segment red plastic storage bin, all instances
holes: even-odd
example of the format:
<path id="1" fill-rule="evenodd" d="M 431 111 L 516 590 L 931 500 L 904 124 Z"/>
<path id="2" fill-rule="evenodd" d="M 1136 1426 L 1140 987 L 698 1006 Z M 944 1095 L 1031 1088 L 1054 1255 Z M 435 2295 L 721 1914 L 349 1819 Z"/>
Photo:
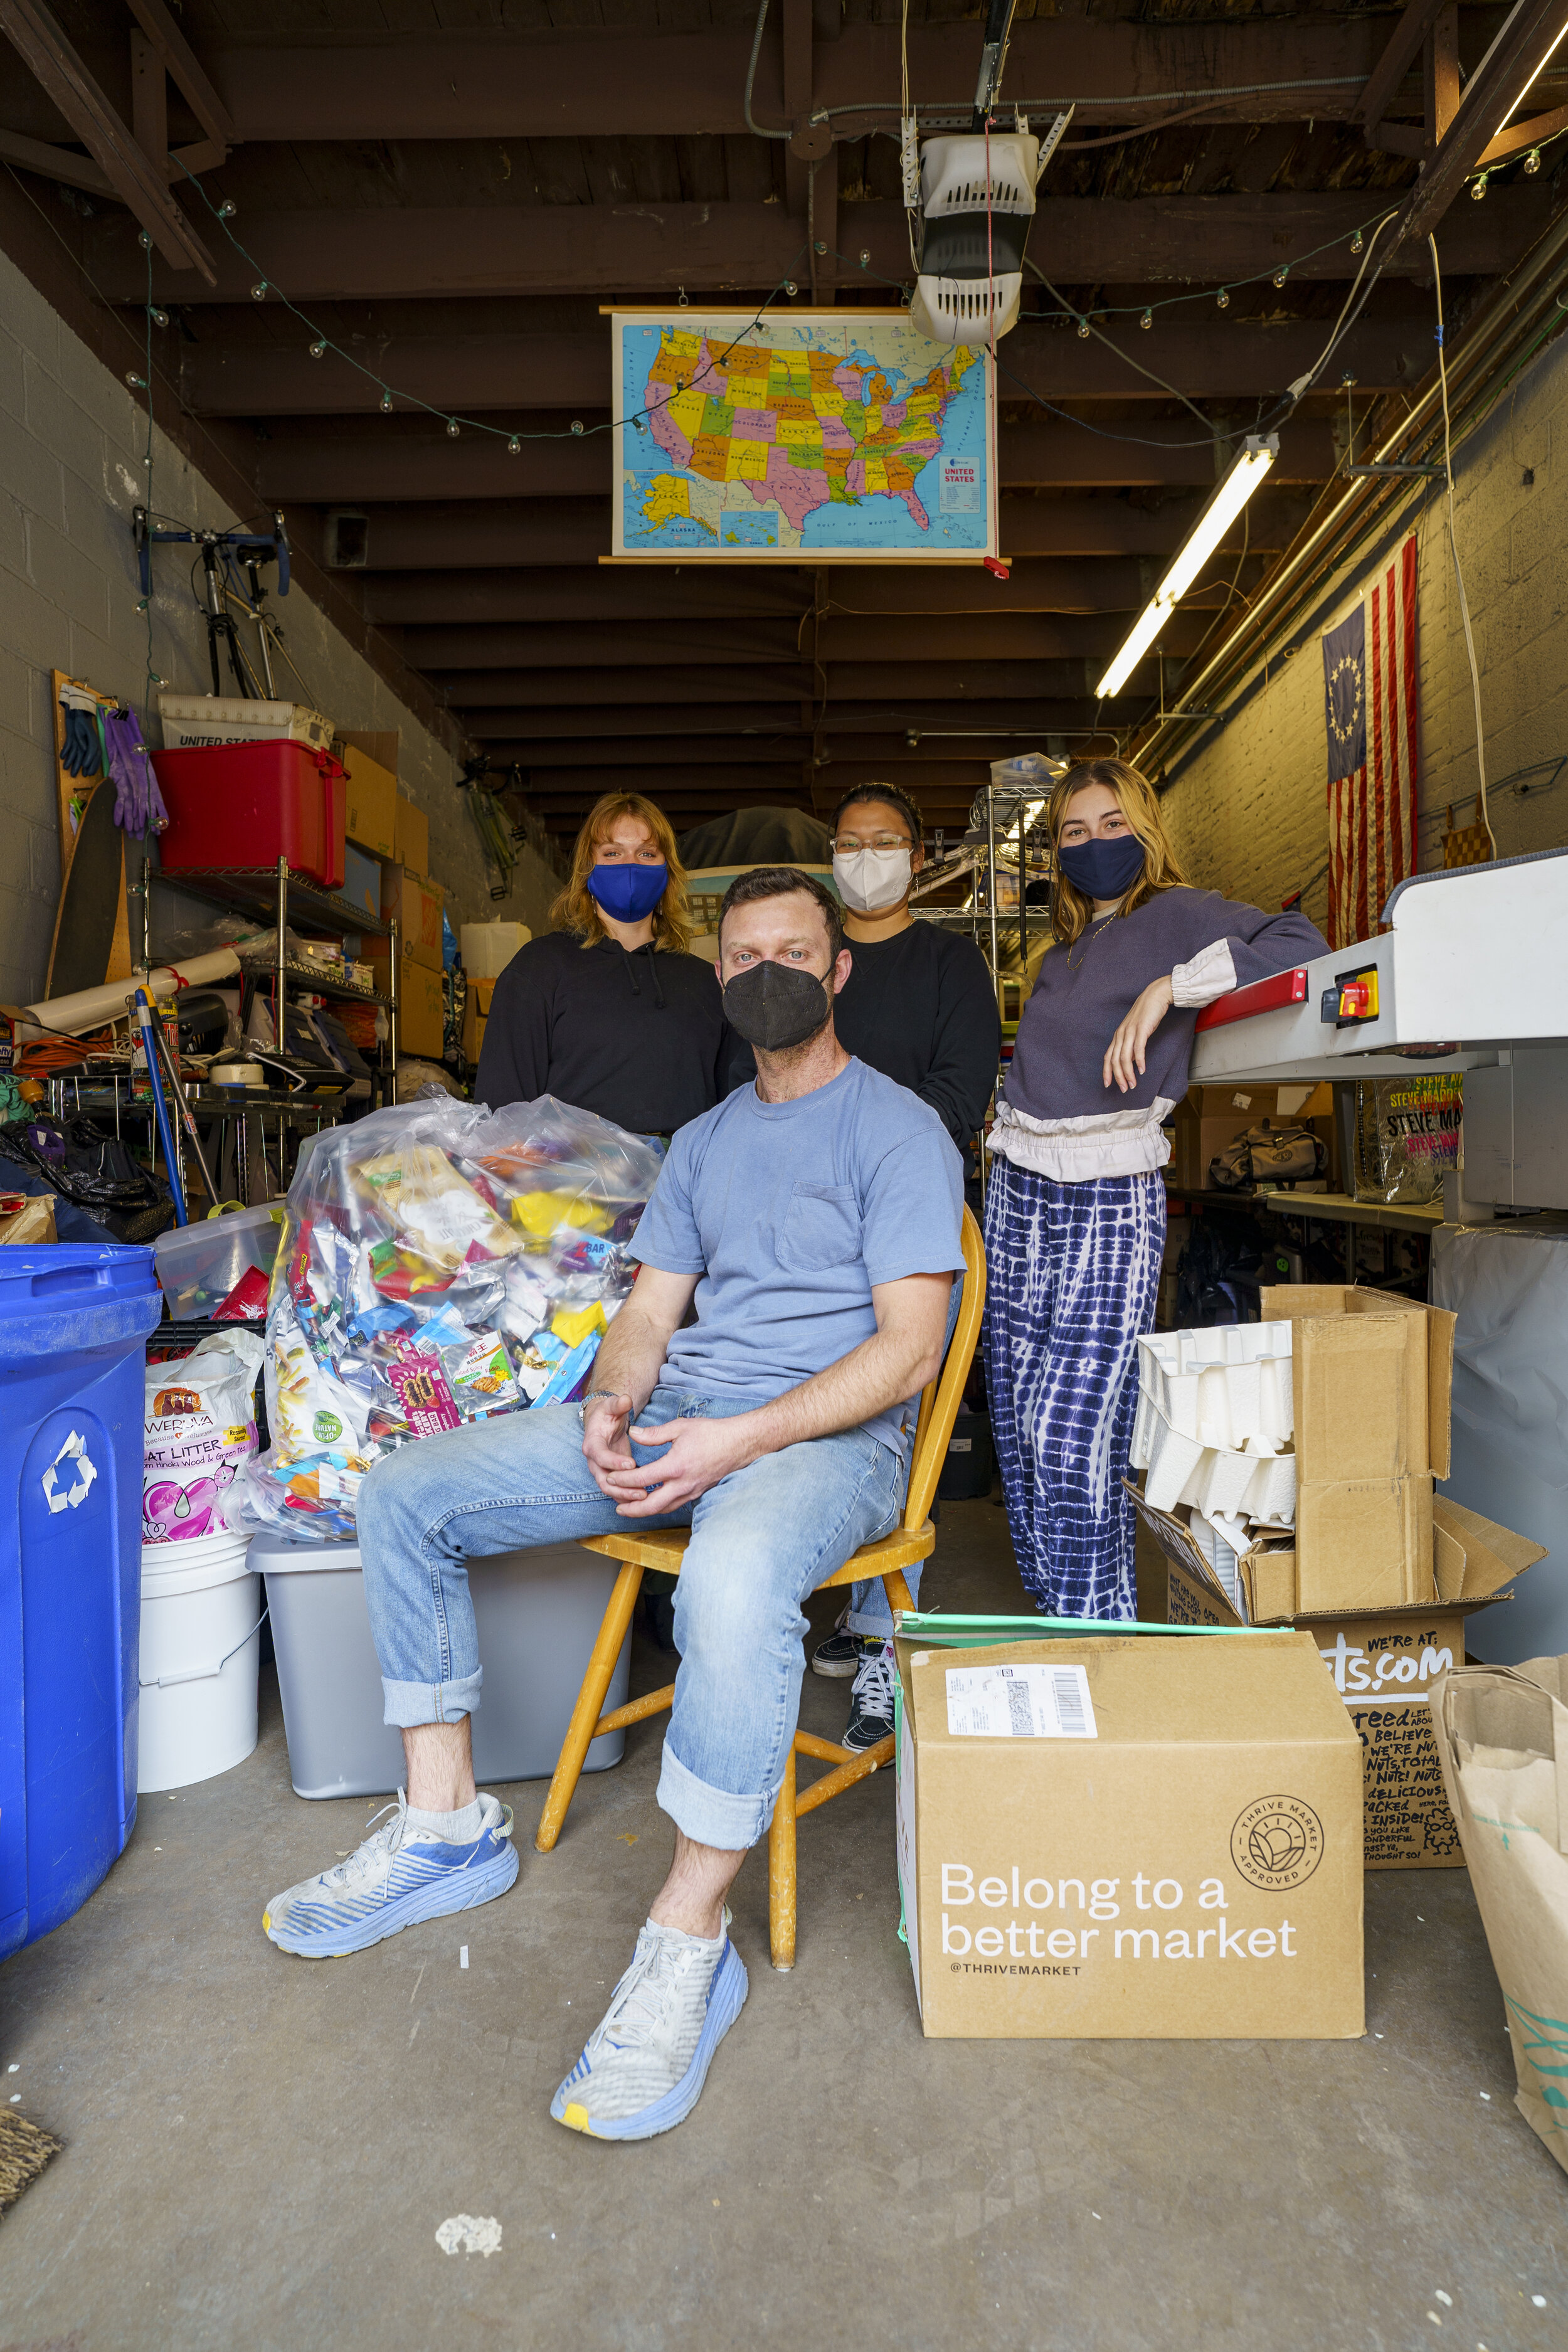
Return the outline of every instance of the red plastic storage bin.
<path id="1" fill-rule="evenodd" d="M 334 890 L 343 887 L 346 782 L 343 767 L 328 754 L 290 740 L 269 740 L 154 752 L 151 755 L 171 822 L 160 839 L 160 862 L 163 871 L 273 866 L 282 855 L 292 870 Z"/>

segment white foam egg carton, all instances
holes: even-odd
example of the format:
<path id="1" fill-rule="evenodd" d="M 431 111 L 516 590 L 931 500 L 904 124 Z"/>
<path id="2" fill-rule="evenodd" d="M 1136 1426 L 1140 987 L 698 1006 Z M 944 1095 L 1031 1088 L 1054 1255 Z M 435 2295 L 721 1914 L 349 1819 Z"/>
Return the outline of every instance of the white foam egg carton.
<path id="1" fill-rule="evenodd" d="M 1226 1326 L 1151 1335 L 1139 1340 L 1141 1387 L 1173 1430 L 1208 1447 L 1240 1451 L 1252 1438 L 1266 1440 L 1277 1453 L 1294 1434 L 1289 1324 L 1286 1322 Z"/>
<path id="2" fill-rule="evenodd" d="M 1140 1391 L 1131 1450 L 1132 1465 L 1146 1471 L 1145 1496 L 1152 1507 L 1167 1511 L 1187 1503 L 1208 1516 L 1243 1517 L 1266 1525 L 1292 1526 L 1296 1501 L 1296 1462 L 1293 1453 L 1280 1450 L 1272 1439 L 1254 1433 L 1240 1447 L 1216 1446 L 1173 1426 L 1147 1388 Z"/>

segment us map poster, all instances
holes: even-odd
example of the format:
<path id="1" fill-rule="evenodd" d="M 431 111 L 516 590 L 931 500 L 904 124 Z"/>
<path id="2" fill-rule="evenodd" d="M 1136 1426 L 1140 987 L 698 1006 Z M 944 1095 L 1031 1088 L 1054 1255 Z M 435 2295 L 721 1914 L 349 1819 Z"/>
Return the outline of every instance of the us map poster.
<path id="1" fill-rule="evenodd" d="M 691 310 L 612 312 L 616 440 L 614 561 L 980 562 L 997 554 L 994 376 L 987 352 L 935 344 L 913 330 L 904 311 L 798 310 L 764 316 Z"/>

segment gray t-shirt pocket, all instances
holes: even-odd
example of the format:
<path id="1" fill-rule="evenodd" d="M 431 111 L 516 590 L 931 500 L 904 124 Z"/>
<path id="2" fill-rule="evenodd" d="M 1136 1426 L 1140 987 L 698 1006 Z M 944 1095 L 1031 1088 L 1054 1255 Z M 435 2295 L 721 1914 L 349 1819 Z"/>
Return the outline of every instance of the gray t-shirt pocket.
<path id="1" fill-rule="evenodd" d="M 822 1270 L 856 1263 L 861 1257 L 862 1241 L 859 1210 L 854 1188 L 796 1181 L 779 1234 L 776 1251 L 781 1265 L 799 1271 Z"/>

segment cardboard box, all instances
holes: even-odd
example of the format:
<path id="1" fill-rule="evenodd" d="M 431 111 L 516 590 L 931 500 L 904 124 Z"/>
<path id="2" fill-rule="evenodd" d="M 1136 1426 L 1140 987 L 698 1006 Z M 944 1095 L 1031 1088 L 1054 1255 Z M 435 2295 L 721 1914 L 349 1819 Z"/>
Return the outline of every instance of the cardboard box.
<path id="1" fill-rule="evenodd" d="M 1448 1475 L 1454 1315 L 1389 1293 L 1356 1286 L 1291 1285 L 1260 1290 L 1261 1321 L 1290 1323 L 1298 1489 L 1295 1527 L 1296 1610 L 1373 1612 L 1402 1603 L 1424 1604 L 1432 1595 L 1432 1479 Z"/>
<path id="2" fill-rule="evenodd" d="M 395 810 L 398 797 L 395 772 L 346 737 L 339 739 L 347 781 L 346 838 L 379 859 L 392 860 L 395 853 Z"/>
<path id="3" fill-rule="evenodd" d="M 400 792 L 395 802 L 394 855 L 395 864 L 421 877 L 427 874 L 429 866 L 428 821 L 426 815 Z"/>
<path id="4" fill-rule="evenodd" d="M 405 944 L 399 959 L 398 1029 L 400 1053 L 440 1060 L 443 1052 L 445 1013 L 444 974 L 419 958 Z M 388 943 L 384 940 L 374 941 L 370 960 L 377 992 L 392 994 Z"/>
<path id="5" fill-rule="evenodd" d="M 899 1640 L 898 1856 L 908 1941 L 925 2033 L 932 2037 L 1342 2038 L 1363 2032 L 1360 1745 L 1305 1636 L 1286 1631 L 1232 1636 L 1100 1634 L 958 1650 Z M 1005 1724 L 1058 1725 L 1063 1736 L 977 1736 L 963 1727 L 982 1711 L 969 1694 L 983 1675 Z"/>
<path id="6" fill-rule="evenodd" d="M 468 980 L 464 1018 L 463 1043 L 465 1056 L 471 1065 L 477 1065 L 479 1058 L 495 985 L 494 977 L 476 979 L 471 977 Z"/>
<path id="7" fill-rule="evenodd" d="M 401 939 L 410 955 L 432 969 L 441 970 L 443 895 L 419 874 L 401 865 L 382 867 L 380 908 L 383 920 L 398 919 Z"/>
<path id="8" fill-rule="evenodd" d="M 1466 1616 L 1512 1595 L 1503 1588 L 1544 1555 L 1543 1549 L 1439 1496 L 1434 1503 L 1432 1589 L 1426 1600 L 1371 1614 L 1330 1612 L 1293 1617 L 1297 1628 L 1314 1641 L 1363 1748 L 1364 1776 L 1364 1864 L 1370 1869 L 1458 1866 L 1465 1860 L 1441 1780 L 1431 1714 L 1431 1695 L 1438 1675 L 1464 1663 Z M 1242 1621 L 1178 1515 L 1154 1511 L 1135 1495 L 1138 1511 L 1164 1555 L 1168 1575 L 1166 1618 L 1173 1623 L 1235 1627 Z M 1292 1618 L 1293 1555 L 1287 1551 L 1243 1559 L 1242 1573 L 1254 1622 Z"/>
<path id="9" fill-rule="evenodd" d="M 492 979 L 500 975 L 521 947 L 531 940 L 530 927 L 512 921 L 497 921 L 483 923 L 463 923 L 459 929 L 459 952 L 468 978 Z"/>
<path id="10" fill-rule="evenodd" d="M 365 854 L 349 842 L 344 843 L 344 877 L 340 895 L 374 923 L 379 919 L 382 889 L 382 866 L 378 859 Z"/>
<path id="11" fill-rule="evenodd" d="M 1329 1157 L 1322 1176 L 1330 1190 L 1339 1190 L 1338 1150 L 1330 1085 L 1255 1085 L 1234 1082 L 1193 1086 L 1174 1113 L 1172 1159 L 1167 1170 L 1168 1181 L 1179 1191 L 1210 1190 L 1209 1165 L 1214 1157 L 1251 1128 L 1267 1118 L 1276 1125 L 1307 1123 L 1323 1139 Z"/>

